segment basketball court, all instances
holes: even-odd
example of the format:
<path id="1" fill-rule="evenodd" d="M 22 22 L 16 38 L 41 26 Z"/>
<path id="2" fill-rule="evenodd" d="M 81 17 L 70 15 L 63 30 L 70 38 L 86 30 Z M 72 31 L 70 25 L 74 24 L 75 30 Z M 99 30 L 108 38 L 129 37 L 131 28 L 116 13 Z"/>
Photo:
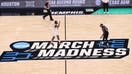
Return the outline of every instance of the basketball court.
<path id="1" fill-rule="evenodd" d="M 125 38 L 129 39 L 129 43 L 128 48 L 130 48 L 130 53 L 128 56 L 121 59 L 99 59 L 71 60 L 67 60 L 67 74 L 132 74 L 132 69 L 131 71 L 132 65 L 132 57 L 131 53 L 132 43 L 131 37 L 132 39 L 132 20 L 131 22 L 132 15 L 128 14 L 129 15 L 67 15 L 65 20 L 65 16 L 63 15 L 55 16 L 54 14 L 54 19 L 59 20 L 61 21 L 61 25 L 59 31 L 61 40 L 65 40 L 65 30 L 66 28 L 66 39 L 69 40 L 99 40 L 102 33 L 101 29 L 99 26 L 100 23 L 102 23 L 108 27 L 109 29 L 110 34 L 109 39 L 116 38 Z M 52 37 L 52 22 L 49 21 L 49 18 L 45 18 L 47 19 L 43 21 L 42 16 L 0 16 L 0 43 L 1 41 L 0 48 L 0 53 L 1 55 L 3 51 L 11 51 L 11 48 L 8 46 L 12 43 L 18 41 L 50 41 Z M 65 74 L 65 60 L 30 60 L 32 61 L 27 60 L 27 61 L 7 62 L 0 62 L 0 73 L 3 74 Z M 66 27 L 65 28 L 65 23 L 66 23 Z"/>

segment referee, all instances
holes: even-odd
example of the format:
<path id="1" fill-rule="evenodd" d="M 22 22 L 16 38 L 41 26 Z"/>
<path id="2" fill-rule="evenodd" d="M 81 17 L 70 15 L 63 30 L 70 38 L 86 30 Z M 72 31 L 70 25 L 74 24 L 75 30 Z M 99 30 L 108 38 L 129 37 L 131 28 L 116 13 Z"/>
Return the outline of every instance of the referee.
<path id="1" fill-rule="evenodd" d="M 49 15 L 51 21 L 53 21 L 53 20 L 50 7 L 49 2 L 50 1 L 46 1 L 45 6 L 44 4 L 44 9 L 43 13 L 44 13 L 43 19 L 45 20 L 45 16 L 46 17 Z"/>
<path id="2" fill-rule="evenodd" d="M 102 0 L 103 10 L 105 14 L 108 13 L 109 13 L 109 8 L 108 10 L 109 6 L 109 0 Z"/>

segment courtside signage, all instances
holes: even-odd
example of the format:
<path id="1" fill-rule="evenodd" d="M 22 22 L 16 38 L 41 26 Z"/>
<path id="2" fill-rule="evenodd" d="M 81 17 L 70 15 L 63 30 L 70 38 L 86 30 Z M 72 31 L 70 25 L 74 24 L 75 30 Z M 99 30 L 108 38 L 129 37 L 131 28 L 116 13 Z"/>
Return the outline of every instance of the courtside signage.
<path id="1" fill-rule="evenodd" d="M 128 55 L 129 55 L 129 51 L 128 44 L 129 39 L 111 39 L 107 41 L 97 40 L 77 40 L 69 41 L 61 41 L 61 43 L 57 42 L 59 41 L 54 41 L 53 44 L 54 45 L 50 44 L 50 41 L 20 41 L 14 42 L 10 44 L 10 49 L 11 47 L 12 51 L 5 51 L 1 54 L 0 59 L 1 62 L 10 62 L 22 60 L 52 60 L 75 59 L 119 59 L 124 57 Z M 108 46 L 104 45 L 106 41 L 109 45 Z"/>

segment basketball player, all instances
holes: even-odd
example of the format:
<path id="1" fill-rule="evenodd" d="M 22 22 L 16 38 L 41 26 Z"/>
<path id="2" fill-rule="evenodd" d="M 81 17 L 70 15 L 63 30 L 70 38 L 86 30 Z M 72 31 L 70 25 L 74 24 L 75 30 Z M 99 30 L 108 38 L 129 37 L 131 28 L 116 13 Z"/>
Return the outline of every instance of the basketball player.
<path id="1" fill-rule="evenodd" d="M 109 9 L 108 11 L 109 5 L 109 0 L 102 0 L 103 9 L 104 13 L 109 13 Z"/>
<path id="2" fill-rule="evenodd" d="M 53 20 L 50 7 L 49 2 L 48 0 L 47 0 L 44 6 L 44 11 L 42 11 L 46 14 L 43 16 L 44 21 L 45 20 L 45 16 L 46 17 L 49 15 L 51 21 L 53 21 Z M 45 11 L 46 11 L 46 12 L 45 13 Z"/>
<path id="3" fill-rule="evenodd" d="M 60 39 L 58 30 L 60 26 L 60 20 L 59 22 L 55 20 L 53 24 L 53 36 L 51 41 L 50 44 L 54 45 L 53 42 L 55 38 L 56 36 L 57 38 L 57 39 L 59 42 L 60 45 Z"/>
<path id="4" fill-rule="evenodd" d="M 104 40 L 102 41 L 107 41 L 104 43 L 107 47 L 108 45 L 107 46 L 108 42 L 108 38 L 109 34 L 108 29 L 105 25 L 101 24 L 100 23 L 101 30 L 102 28 L 103 33 L 100 38 Z"/>

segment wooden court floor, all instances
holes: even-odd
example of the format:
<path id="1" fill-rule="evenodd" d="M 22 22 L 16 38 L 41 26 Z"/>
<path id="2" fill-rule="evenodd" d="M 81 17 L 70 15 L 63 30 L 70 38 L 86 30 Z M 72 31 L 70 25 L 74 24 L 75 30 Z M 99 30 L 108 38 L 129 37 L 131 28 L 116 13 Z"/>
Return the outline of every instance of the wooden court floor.
<path id="1" fill-rule="evenodd" d="M 110 32 L 110 34 L 109 38 L 129 38 L 129 44 L 130 52 L 129 56 L 125 57 L 121 59 L 103 59 L 99 60 L 99 59 L 94 60 L 90 59 L 86 60 L 67 60 L 67 74 L 132 74 L 132 54 L 131 56 L 132 40 L 132 15 L 70 15 L 72 16 L 67 16 L 67 26 L 67 37 L 66 35 L 67 40 L 97 40 L 99 39 L 102 32 L 99 26 L 100 23 L 102 23 L 108 27 Z M 0 16 L 0 54 L 4 51 L 12 51 L 9 47 L 10 43 L 17 41 L 42 41 L 51 40 L 52 34 L 52 21 L 51 23 L 47 17 L 45 21 L 44 21 L 41 16 Z M 65 72 L 65 61 L 63 60 L 37 60 L 27 61 L 7 62 L 0 62 L 0 74 L 64 74 Z M 61 25 L 59 31 L 61 40 L 65 39 L 64 17 L 63 15 L 61 16 L 53 16 L 55 20 L 59 20 L 61 21 Z"/>

